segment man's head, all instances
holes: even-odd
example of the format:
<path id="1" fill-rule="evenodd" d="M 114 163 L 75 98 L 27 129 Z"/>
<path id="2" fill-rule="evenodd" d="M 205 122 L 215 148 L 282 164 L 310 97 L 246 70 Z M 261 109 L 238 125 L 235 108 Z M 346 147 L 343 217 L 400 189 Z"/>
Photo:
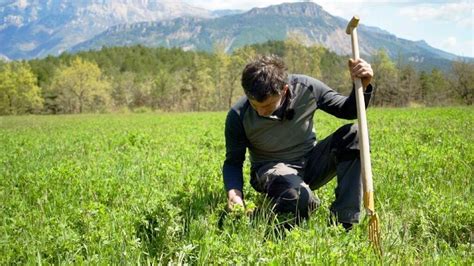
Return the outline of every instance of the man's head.
<path id="1" fill-rule="evenodd" d="M 286 71 L 287 70 L 283 60 L 276 56 L 272 55 L 273 56 L 261 56 L 246 65 L 243 71 L 241 83 L 245 93 L 249 99 L 252 106 L 260 115 L 265 116 L 270 115 L 280 104 L 288 88 L 287 81 L 288 75 Z"/>

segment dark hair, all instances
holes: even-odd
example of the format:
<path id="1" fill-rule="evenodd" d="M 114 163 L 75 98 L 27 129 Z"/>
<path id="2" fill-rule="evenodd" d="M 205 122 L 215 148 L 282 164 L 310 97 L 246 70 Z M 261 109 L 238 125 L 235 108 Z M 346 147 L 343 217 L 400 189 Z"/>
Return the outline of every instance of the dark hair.
<path id="1" fill-rule="evenodd" d="M 286 71 L 287 69 L 285 64 L 282 59 L 274 55 L 268 56 L 260 56 L 245 66 L 242 75 L 241 83 L 245 93 L 249 99 L 255 100 L 259 102 L 266 100 L 268 96 L 280 94 L 287 82 L 288 75 Z"/>

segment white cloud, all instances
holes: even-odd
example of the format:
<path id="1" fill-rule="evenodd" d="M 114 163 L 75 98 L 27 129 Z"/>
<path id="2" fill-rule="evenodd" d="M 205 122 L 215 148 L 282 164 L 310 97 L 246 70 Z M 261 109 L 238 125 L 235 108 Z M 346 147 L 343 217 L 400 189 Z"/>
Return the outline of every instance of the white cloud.
<path id="1" fill-rule="evenodd" d="M 466 43 L 466 47 L 470 47 L 470 51 L 469 52 L 468 50 L 466 55 L 474 58 L 474 40 L 470 40 L 472 41 L 467 41 Z"/>
<path id="2" fill-rule="evenodd" d="M 325 10 L 331 14 L 337 16 L 344 18 L 348 20 L 354 15 L 366 18 L 376 16 L 378 15 L 373 13 L 373 7 L 388 7 L 392 6 L 396 7 L 414 3 L 412 2 L 419 3 L 424 1 L 406 0 L 314 0 L 312 1 L 322 6 L 324 10 Z"/>
<path id="3" fill-rule="evenodd" d="M 444 41 L 443 40 L 442 46 L 447 49 L 453 49 L 457 44 L 458 43 L 456 37 L 451 36 L 449 37 Z"/>
<path id="4" fill-rule="evenodd" d="M 463 42 L 459 43 L 456 48 L 457 50 L 456 54 L 463 56 L 466 56 L 474 58 L 474 40 L 470 40 Z"/>
<path id="5" fill-rule="evenodd" d="M 464 40 L 466 41 L 460 40 L 460 39 L 453 36 L 451 36 L 447 38 L 440 42 L 439 48 L 445 51 L 447 51 L 460 56 L 465 56 L 474 58 L 474 40 Z"/>
<path id="6" fill-rule="evenodd" d="M 350 18 L 354 13 L 364 17 L 377 15 L 370 12 L 373 7 L 383 7 L 390 8 L 394 10 L 398 10 L 398 14 L 403 18 L 408 18 L 414 21 L 429 20 L 436 20 L 448 23 L 455 22 L 457 26 L 469 27 L 473 28 L 474 20 L 474 2 L 471 0 L 452 0 L 448 1 L 428 0 L 353 0 L 315 0 L 314 2 L 320 5 L 331 14 L 345 18 Z"/>
<path id="7" fill-rule="evenodd" d="M 474 26 L 474 10 L 473 8 L 472 15 L 473 16 L 468 16 L 463 19 L 459 20 L 457 24 L 463 27 L 470 28 L 468 27 L 473 28 Z"/>
<path id="8" fill-rule="evenodd" d="M 462 1 L 446 3 L 427 3 L 409 6 L 400 9 L 399 14 L 404 17 L 408 18 L 414 21 L 422 21 L 431 20 L 441 22 L 450 23 L 454 22 L 457 26 L 473 27 L 473 12 L 474 4 L 469 0 L 467 1 Z"/>

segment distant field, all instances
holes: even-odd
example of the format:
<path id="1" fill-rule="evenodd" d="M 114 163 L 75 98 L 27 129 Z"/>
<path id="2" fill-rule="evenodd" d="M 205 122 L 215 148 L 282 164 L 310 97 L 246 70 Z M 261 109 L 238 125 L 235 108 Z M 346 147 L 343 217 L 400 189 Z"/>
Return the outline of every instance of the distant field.
<path id="1" fill-rule="evenodd" d="M 380 263 L 368 245 L 366 219 L 349 234 L 337 227 L 327 225 L 329 203 L 333 200 L 334 181 L 316 192 L 323 204 L 308 221 L 288 232 L 281 231 L 275 225 L 279 220 L 266 212 L 251 218 L 229 215 L 219 223 L 226 198 L 222 183 L 221 168 L 225 152 L 223 132 L 225 116 L 224 112 L 212 113 L 49 116 L 0 117 L 0 264 L 69 263 L 85 262 L 95 264 L 143 263 L 238 264 L 257 263 L 279 265 L 296 264 L 353 264 Z M 368 109 L 371 138 L 376 204 L 381 219 L 384 255 L 381 261 L 385 264 L 408 264 L 472 265 L 474 261 L 474 107 L 426 109 Z M 318 138 L 323 138 L 346 122 L 317 111 L 315 119 Z M 246 165 L 246 199 L 259 205 L 263 198 L 248 185 L 248 165 Z"/>

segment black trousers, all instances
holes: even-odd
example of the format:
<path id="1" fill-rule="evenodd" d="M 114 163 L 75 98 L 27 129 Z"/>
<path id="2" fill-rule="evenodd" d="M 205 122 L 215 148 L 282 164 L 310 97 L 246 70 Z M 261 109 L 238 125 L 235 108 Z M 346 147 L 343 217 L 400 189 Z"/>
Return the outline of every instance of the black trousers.
<path id="1" fill-rule="evenodd" d="M 323 140 L 318 142 L 310 152 L 301 160 L 290 162 L 268 162 L 253 165 L 251 173 L 251 184 L 258 191 L 265 193 L 274 203 L 274 211 L 281 213 L 292 213 L 301 218 L 307 218 L 313 210 L 321 204 L 312 191 L 321 187 L 337 176 L 337 186 L 335 190 L 335 200 L 331 205 L 330 210 L 340 223 L 359 223 L 360 206 L 362 195 L 362 185 L 360 175 L 360 160 L 358 140 L 358 129 L 356 124 L 346 124 Z"/>

